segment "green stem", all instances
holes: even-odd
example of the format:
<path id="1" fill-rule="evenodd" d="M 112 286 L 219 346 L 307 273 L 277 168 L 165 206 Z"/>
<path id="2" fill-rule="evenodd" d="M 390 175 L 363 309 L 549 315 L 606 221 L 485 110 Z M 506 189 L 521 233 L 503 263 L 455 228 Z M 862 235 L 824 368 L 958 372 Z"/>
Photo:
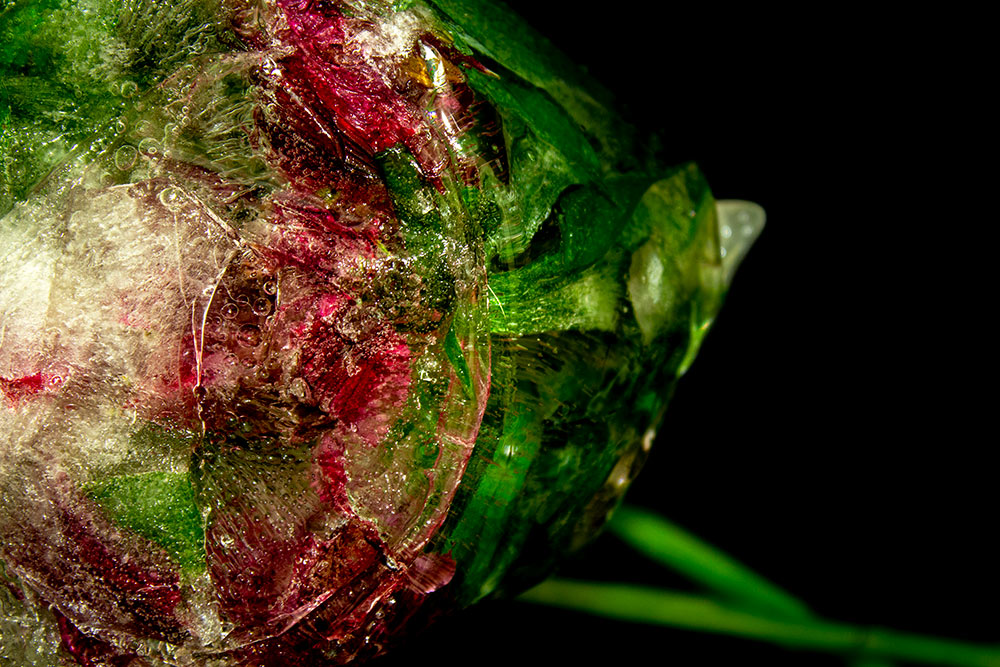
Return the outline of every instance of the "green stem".
<path id="1" fill-rule="evenodd" d="M 521 600 L 583 612 L 624 621 L 645 623 L 724 634 L 766 641 L 787 647 L 841 653 L 847 656 L 911 661 L 916 663 L 946 665 L 956 667 L 1000 667 L 1000 648 L 970 644 L 951 640 L 923 637 L 880 628 L 856 626 L 807 618 L 796 620 L 765 617 L 707 598 L 661 590 L 618 584 L 579 582 L 555 579 L 547 581 L 523 594 Z"/>
<path id="2" fill-rule="evenodd" d="M 810 618 L 812 614 L 804 603 L 739 563 L 727 555 L 653 512 L 626 505 L 617 510 L 609 524 L 609 530 L 631 547 L 655 561 L 675 570 L 700 583 L 715 592 L 774 617 L 794 619 Z"/>

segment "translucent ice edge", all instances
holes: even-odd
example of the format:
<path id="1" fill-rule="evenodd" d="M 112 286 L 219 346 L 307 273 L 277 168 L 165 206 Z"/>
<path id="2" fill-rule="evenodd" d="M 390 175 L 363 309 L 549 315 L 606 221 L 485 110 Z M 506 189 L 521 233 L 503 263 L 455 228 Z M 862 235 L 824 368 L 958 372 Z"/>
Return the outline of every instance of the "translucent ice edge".
<path id="1" fill-rule="evenodd" d="M 717 210 L 718 227 L 723 268 L 723 278 L 726 285 L 730 284 L 735 271 L 763 229 L 766 219 L 766 213 L 759 204 L 742 200 L 718 200 L 716 204 Z"/>

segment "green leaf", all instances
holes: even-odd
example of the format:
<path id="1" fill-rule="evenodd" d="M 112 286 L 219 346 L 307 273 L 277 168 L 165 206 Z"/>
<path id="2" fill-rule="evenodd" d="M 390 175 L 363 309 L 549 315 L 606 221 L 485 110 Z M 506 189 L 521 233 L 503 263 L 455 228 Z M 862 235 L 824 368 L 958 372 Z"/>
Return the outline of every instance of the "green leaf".
<path id="1" fill-rule="evenodd" d="M 609 525 L 609 530 L 630 546 L 653 560 L 679 572 L 719 594 L 776 617 L 793 618 L 807 618 L 811 615 L 805 604 L 720 551 L 657 514 L 637 507 L 623 506 L 617 510 Z"/>
<path id="2" fill-rule="evenodd" d="M 630 585 L 559 580 L 549 580 L 523 594 L 520 599 L 528 602 L 588 613 L 617 620 L 696 630 L 765 641 L 785 647 L 837 653 L 874 659 L 880 658 L 957 667 L 1000 667 L 1000 648 L 978 645 L 946 639 L 912 635 L 882 628 L 864 627 L 812 619 L 777 619 L 759 615 L 712 599 L 669 591 Z"/>
<path id="3" fill-rule="evenodd" d="M 99 504 L 110 519 L 159 545 L 180 564 L 182 572 L 195 575 L 205 569 L 204 532 L 201 514 L 195 504 L 193 491 L 188 473 L 152 472 L 118 477 L 90 484 L 86 489 L 87 495 Z"/>

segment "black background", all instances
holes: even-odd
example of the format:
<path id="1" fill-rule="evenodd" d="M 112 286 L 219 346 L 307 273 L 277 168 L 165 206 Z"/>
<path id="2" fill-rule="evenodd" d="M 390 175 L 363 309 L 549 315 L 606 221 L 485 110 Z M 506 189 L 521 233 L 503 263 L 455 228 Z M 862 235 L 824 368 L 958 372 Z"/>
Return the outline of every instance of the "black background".
<path id="1" fill-rule="evenodd" d="M 934 40 L 904 37 L 911 28 L 905 16 L 879 16 L 861 8 L 780 12 L 716 7 L 641 6 L 631 1 L 599 8 L 539 0 L 508 3 L 612 90 L 638 124 L 665 129 L 669 159 L 699 162 L 718 198 L 750 198 L 768 210 L 768 225 L 735 279 L 726 305 L 687 376 L 682 379 L 648 464 L 628 495 L 630 502 L 654 508 L 803 599 L 819 614 L 837 620 L 984 642 L 998 642 L 999 548 L 994 545 L 995 468 L 992 463 L 995 352 L 984 343 L 990 296 L 991 233 L 971 164 L 955 156 L 949 143 L 962 141 L 957 93 L 942 75 Z M 384 664 L 429 660 L 481 664 L 722 664 L 758 660 L 774 665 L 842 665 L 844 660 L 723 637 L 620 623 L 508 601 L 483 605 L 438 626 Z M 563 570 L 567 576 L 683 587 L 683 583 L 630 553 L 608 535 Z"/>

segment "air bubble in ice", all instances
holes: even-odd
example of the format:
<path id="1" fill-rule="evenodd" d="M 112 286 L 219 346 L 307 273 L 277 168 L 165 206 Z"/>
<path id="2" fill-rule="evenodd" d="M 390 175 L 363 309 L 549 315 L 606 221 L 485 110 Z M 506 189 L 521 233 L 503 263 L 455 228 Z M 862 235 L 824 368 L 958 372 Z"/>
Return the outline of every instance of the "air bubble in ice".
<path id="1" fill-rule="evenodd" d="M 158 154 L 159 150 L 159 143 L 154 139 L 148 137 L 139 142 L 139 150 L 143 155 L 154 156 Z"/>
<path id="2" fill-rule="evenodd" d="M 248 347 L 255 347 L 261 343 L 261 330 L 257 325 L 247 324 L 241 327 L 238 332 L 237 337 L 239 344 Z"/>
<path id="3" fill-rule="evenodd" d="M 159 195 L 159 200 L 163 206 L 170 210 L 175 211 L 181 208 L 184 198 L 183 193 L 179 188 L 172 186 L 162 189 Z"/>
<path id="4" fill-rule="evenodd" d="M 114 159 L 115 166 L 120 170 L 125 171 L 131 169 L 135 162 L 137 154 L 137 149 L 130 144 L 123 145 L 115 152 Z"/>
<path id="5" fill-rule="evenodd" d="M 262 297 L 255 300 L 253 306 L 253 312 L 258 315 L 264 315 L 270 312 L 271 305 L 269 300 Z"/>
<path id="6" fill-rule="evenodd" d="M 227 319 L 232 319 L 236 317 L 239 312 L 239 308 L 234 302 L 230 302 L 222 307 L 221 312 L 222 316 Z"/>

